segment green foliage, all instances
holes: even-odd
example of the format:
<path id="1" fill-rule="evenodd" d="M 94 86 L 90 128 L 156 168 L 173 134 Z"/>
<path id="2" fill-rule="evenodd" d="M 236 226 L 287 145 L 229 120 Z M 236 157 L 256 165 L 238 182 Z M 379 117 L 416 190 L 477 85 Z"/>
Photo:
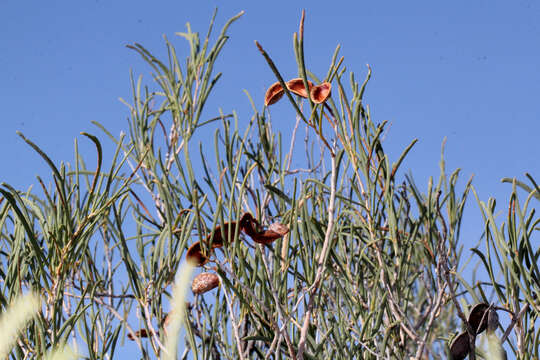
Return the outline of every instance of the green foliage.
<path id="1" fill-rule="evenodd" d="M 513 187 L 507 219 L 501 223 L 496 220 L 495 201 L 479 202 L 485 222 L 484 245 L 471 250 L 490 275 L 488 281 L 470 283 L 460 275 L 465 265 L 460 233 L 465 206 L 472 188 L 471 179 L 461 186 L 457 169 L 448 176 L 442 156 L 438 179 L 429 179 L 427 189 L 418 188 L 411 175 L 402 177 L 401 167 L 416 139 L 395 159 L 390 159 L 382 147 L 386 124 L 374 121 L 363 97 L 372 70 L 361 84 L 351 72 L 348 79 L 337 47 L 324 80 L 309 71 L 309 59 L 304 57 L 303 17 L 293 43 L 300 77 L 306 89 L 309 81 L 332 84 L 332 96 L 319 104 L 290 92 L 277 64 L 260 44 L 256 44 L 291 104 L 289 138 L 273 130 L 269 107 L 253 108 L 253 117 L 249 120 L 223 114 L 206 119 L 206 103 L 221 74 L 214 74 L 214 64 L 228 38 L 227 29 L 242 13 L 227 22 L 213 44 L 210 40 L 215 14 L 205 40 L 190 30 L 176 34 L 188 40 L 189 54 L 181 62 L 173 45 L 166 39 L 167 59 L 159 60 L 140 44 L 129 46 L 151 66 L 153 83 L 144 86 L 142 77 L 132 79 L 132 98 L 129 102 L 129 132 L 117 138 L 95 123 L 117 146 L 109 165 L 104 165 L 101 143 L 95 135 L 85 134 L 96 146 L 97 167 L 89 169 L 75 142 L 75 163 L 56 166 L 36 144 L 22 137 L 51 166 L 52 183 L 47 187 L 39 176 L 40 191 L 20 191 L 5 183 L 0 186 L 0 276 L 2 280 L 1 302 L 4 306 L 29 288 L 40 292 L 45 304 L 12 350 L 10 358 L 40 357 L 72 338 L 77 340 L 86 359 L 121 357 L 129 337 L 144 359 L 160 357 L 165 348 L 167 313 L 172 281 L 190 246 L 198 241 L 204 254 L 212 261 L 203 268 L 218 274 L 222 284 L 217 290 L 197 295 L 180 316 L 185 325 L 185 346 L 181 358 L 212 359 L 312 359 L 447 358 L 451 335 L 462 326 L 470 336 L 471 358 L 475 358 L 475 334 L 462 306 L 496 298 L 493 310 L 511 313 L 513 320 L 500 338 L 519 359 L 537 358 L 540 345 L 538 248 L 533 242 L 540 220 L 535 214 L 533 202 L 540 199 L 540 189 L 530 177 L 531 186 L 512 179 Z M 253 243 L 241 225 L 228 232 L 222 248 L 211 251 L 217 230 L 239 220 L 245 212 L 253 215 L 264 229 L 275 221 L 288 227 L 289 233 L 270 244 Z M 303 151 L 296 134 L 301 127 L 307 130 Z M 518 199 L 517 187 L 529 193 L 522 208 Z M 207 139 L 213 130 L 213 149 Z M 291 167 L 293 157 L 300 168 Z M 302 152 L 306 159 L 296 161 Z"/>

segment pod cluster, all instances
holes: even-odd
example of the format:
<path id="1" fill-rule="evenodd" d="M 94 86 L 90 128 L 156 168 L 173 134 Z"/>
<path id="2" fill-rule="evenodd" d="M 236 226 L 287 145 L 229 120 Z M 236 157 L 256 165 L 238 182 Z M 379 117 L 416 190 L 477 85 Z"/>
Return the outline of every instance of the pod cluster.
<path id="1" fill-rule="evenodd" d="M 318 85 L 314 85 L 311 81 L 307 80 L 308 88 L 307 90 L 302 78 L 296 78 L 287 82 L 286 86 L 289 91 L 301 97 L 306 98 L 310 97 L 315 104 L 320 104 L 325 102 L 331 94 L 331 84 L 327 82 L 324 82 Z M 276 82 L 269 87 L 265 95 L 265 107 L 273 104 L 280 100 L 285 91 L 280 82 Z"/>
<path id="2" fill-rule="evenodd" d="M 472 308 L 467 321 L 474 333 L 474 337 L 475 337 L 487 329 L 488 334 L 493 334 L 499 325 L 499 319 L 496 310 L 490 305 L 483 303 L 479 303 Z M 450 355 L 452 360 L 464 360 L 470 353 L 471 349 L 468 332 L 464 331 L 453 339 L 450 345 Z M 502 346 L 500 350 L 504 359 L 506 359 L 506 353 Z"/>
<path id="3" fill-rule="evenodd" d="M 255 242 L 267 245 L 284 236 L 289 232 L 288 227 L 280 223 L 272 223 L 266 230 L 262 230 L 258 221 L 249 213 L 244 213 L 238 221 L 226 223 L 221 226 L 217 226 L 212 233 L 204 240 L 206 245 L 207 253 L 204 252 L 200 242 L 198 241 L 192 244 L 188 249 L 185 258 L 198 266 L 202 266 L 209 262 L 214 249 L 229 245 L 229 241 L 233 239 L 237 231 L 245 234 Z M 192 291 L 196 294 L 202 294 L 219 286 L 219 279 L 217 275 L 209 272 L 199 274 L 195 277 L 192 283 Z"/>

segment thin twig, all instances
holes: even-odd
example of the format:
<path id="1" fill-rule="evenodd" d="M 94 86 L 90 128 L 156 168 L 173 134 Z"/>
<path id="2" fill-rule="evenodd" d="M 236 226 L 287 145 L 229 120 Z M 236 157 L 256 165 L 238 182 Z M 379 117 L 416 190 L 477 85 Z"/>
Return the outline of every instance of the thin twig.
<path id="1" fill-rule="evenodd" d="M 278 297 L 277 292 L 274 288 L 272 281 L 273 277 L 271 276 L 268 264 L 266 258 L 263 245 L 259 244 L 259 249 L 261 252 L 261 257 L 263 261 L 268 278 L 270 288 L 276 307 L 278 314 L 281 319 L 284 319 L 284 316 L 280 306 L 279 298 Z M 292 359 L 296 360 L 296 355 L 293 349 L 291 341 L 286 327 L 287 323 L 285 321 L 284 326 L 278 331 L 282 333 L 288 348 L 289 354 Z M 276 322 L 277 325 L 279 323 L 279 319 Z"/>
<path id="2" fill-rule="evenodd" d="M 302 360 L 305 349 L 305 345 L 311 316 L 314 306 L 314 302 L 322 277 L 325 267 L 325 262 L 332 236 L 334 225 L 334 216 L 337 181 L 337 169 L 335 145 L 336 145 L 334 140 L 334 151 L 330 152 L 331 160 L 331 173 L 330 196 L 328 208 L 328 223 L 325 234 L 325 238 L 322 250 L 319 257 L 317 270 L 314 282 L 308 291 L 310 296 L 306 312 L 305 311 L 303 324 L 298 345 L 298 360 Z"/>
<path id="3" fill-rule="evenodd" d="M 513 316 L 510 324 L 503 335 L 500 341 L 502 345 L 506 341 L 510 334 L 513 328 L 529 308 L 529 304 L 525 303 L 517 315 Z"/>
<path id="4" fill-rule="evenodd" d="M 233 334 L 236 340 L 239 357 L 242 360 L 244 359 L 244 355 L 242 349 L 242 343 L 240 337 L 238 333 L 238 326 L 235 318 L 233 306 L 232 308 L 232 302 L 228 295 L 226 288 L 224 287 L 223 289 L 225 298 L 229 309 L 229 313 L 231 320 L 231 325 L 233 332 Z"/>

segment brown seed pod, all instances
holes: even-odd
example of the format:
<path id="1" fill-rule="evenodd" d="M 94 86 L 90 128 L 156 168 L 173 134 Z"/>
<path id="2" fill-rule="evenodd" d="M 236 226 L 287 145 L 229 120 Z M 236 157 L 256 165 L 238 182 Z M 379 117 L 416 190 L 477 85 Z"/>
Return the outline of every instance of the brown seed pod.
<path id="1" fill-rule="evenodd" d="M 256 243 L 266 244 L 269 244 L 278 239 L 282 237 L 280 234 L 270 230 L 266 230 L 258 233 L 251 237 Z"/>
<path id="2" fill-rule="evenodd" d="M 325 102 L 330 95 L 331 91 L 331 84 L 327 82 L 322 83 L 322 84 L 314 86 L 310 91 L 311 98 L 314 103 L 319 104 Z"/>
<path id="3" fill-rule="evenodd" d="M 233 238 L 236 231 L 237 222 L 232 222 L 230 223 L 225 223 L 223 227 L 217 226 L 214 232 L 212 237 L 208 236 L 207 240 L 208 244 L 212 243 L 212 248 L 218 248 L 222 246 L 227 243 L 228 239 L 234 240 Z"/>
<path id="4" fill-rule="evenodd" d="M 278 223 L 271 224 L 268 230 L 262 231 L 257 230 L 261 226 L 256 219 L 249 213 L 245 213 L 241 218 L 240 223 L 242 230 L 256 242 L 263 244 L 268 244 L 284 236 L 289 230 L 285 225 Z"/>
<path id="5" fill-rule="evenodd" d="M 450 360 L 464 360 L 468 355 L 470 350 L 469 337 L 467 332 L 464 332 L 459 335 L 455 337 L 450 346 Z"/>
<path id="6" fill-rule="evenodd" d="M 280 223 L 274 223 L 269 226 L 269 228 L 265 231 L 260 232 L 253 235 L 252 238 L 255 242 L 265 244 L 269 244 L 278 239 L 281 238 L 289 232 L 289 228 Z"/>
<path id="7" fill-rule="evenodd" d="M 219 286 L 219 278 L 216 274 L 212 273 L 201 273 L 195 277 L 192 283 L 192 289 L 193 293 L 198 294 L 202 294 L 207 292 Z"/>
<path id="8" fill-rule="evenodd" d="M 196 265 L 198 266 L 202 266 L 205 264 L 209 261 L 208 257 L 202 253 L 202 250 L 199 242 L 198 241 L 194 243 L 188 248 L 186 255 L 187 260 L 192 262 Z"/>
<path id="9" fill-rule="evenodd" d="M 487 326 L 488 314 L 484 312 L 488 311 L 489 305 L 484 303 L 479 303 L 474 306 L 471 311 L 468 318 L 468 322 L 476 334 L 480 334 L 485 330 Z"/>
<path id="10" fill-rule="evenodd" d="M 241 218 L 240 220 L 240 224 L 241 228 L 247 235 L 251 237 L 256 236 L 256 235 L 259 231 L 258 230 L 259 224 L 257 220 L 249 213 L 244 213 Z"/>
<path id="11" fill-rule="evenodd" d="M 309 91 L 306 91 L 303 80 L 302 78 L 296 78 L 291 80 L 286 83 L 288 89 L 295 94 L 300 96 L 306 98 L 308 97 Z M 312 82 L 308 80 L 308 85 L 310 92 L 314 84 Z"/>
<path id="12" fill-rule="evenodd" d="M 279 82 L 277 82 L 273 84 L 267 89 L 265 96 L 265 106 L 268 106 L 273 104 L 280 100 L 284 93 L 284 89 L 283 88 Z"/>

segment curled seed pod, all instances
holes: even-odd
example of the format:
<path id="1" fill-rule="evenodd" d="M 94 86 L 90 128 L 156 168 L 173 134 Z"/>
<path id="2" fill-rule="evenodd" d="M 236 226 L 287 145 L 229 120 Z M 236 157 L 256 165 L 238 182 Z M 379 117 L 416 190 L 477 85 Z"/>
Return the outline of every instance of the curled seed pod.
<path id="1" fill-rule="evenodd" d="M 256 243 L 267 244 L 269 244 L 278 239 L 282 237 L 282 235 L 278 233 L 271 230 L 266 230 L 253 235 L 252 238 Z"/>
<path id="2" fill-rule="evenodd" d="M 241 226 L 243 231 L 255 241 L 255 242 L 263 244 L 269 244 L 278 239 L 284 236 L 289 230 L 285 225 L 278 223 L 271 224 L 268 230 L 262 231 L 257 230 L 261 226 L 256 219 L 249 213 L 245 213 L 242 217 L 240 221 Z"/>
<path id="3" fill-rule="evenodd" d="M 491 333 L 495 332 L 499 325 L 499 318 L 497 313 L 495 309 L 491 308 L 488 311 L 487 318 L 488 316 L 487 323 L 487 333 Z"/>
<path id="4" fill-rule="evenodd" d="M 234 240 L 233 238 L 236 231 L 237 224 L 235 221 L 230 223 L 225 223 L 223 227 L 217 226 L 214 232 L 212 237 L 208 236 L 207 241 L 209 245 L 210 243 L 212 248 L 219 248 L 226 244 L 229 239 Z"/>
<path id="5" fill-rule="evenodd" d="M 273 104 L 280 100 L 284 93 L 284 89 L 283 88 L 279 82 L 277 82 L 273 84 L 267 89 L 265 96 L 265 106 L 268 106 Z"/>
<path id="6" fill-rule="evenodd" d="M 281 238 L 289 232 L 289 228 L 286 226 L 278 222 L 271 224 L 267 230 L 254 234 L 252 238 L 255 242 L 265 244 L 269 244 L 278 239 Z"/>
<path id="7" fill-rule="evenodd" d="M 324 103 L 330 95 L 331 91 L 331 84 L 327 82 L 325 82 L 321 84 L 313 87 L 310 91 L 311 98 L 313 102 L 317 104 Z"/>
<path id="8" fill-rule="evenodd" d="M 200 242 L 197 241 L 189 247 L 186 254 L 186 258 L 187 260 L 192 262 L 196 265 L 198 266 L 202 266 L 208 262 L 209 258 L 205 255 L 202 252 L 201 245 L 200 247 Z"/>
<path id="9" fill-rule="evenodd" d="M 486 312 L 490 305 L 483 303 L 479 303 L 474 306 L 471 311 L 468 318 L 468 322 L 476 334 L 480 334 L 486 329 L 487 325 L 488 317 Z"/>
<path id="10" fill-rule="evenodd" d="M 313 86 L 312 82 L 308 80 L 307 82 L 308 82 L 309 91 L 306 90 L 304 83 L 302 78 L 296 78 L 291 80 L 286 83 L 288 89 L 293 93 L 302 97 L 307 98 L 309 93 L 311 90 Z"/>
<path id="11" fill-rule="evenodd" d="M 450 360 L 464 360 L 468 356 L 470 349 L 469 338 L 467 332 L 464 332 L 454 338 L 450 346 Z"/>
<path id="12" fill-rule="evenodd" d="M 207 292 L 219 286 L 219 278 L 216 274 L 212 273 L 201 273 L 195 277 L 192 283 L 192 289 L 193 293 L 198 294 L 202 294 Z"/>
<path id="13" fill-rule="evenodd" d="M 247 235 L 251 237 L 256 236 L 256 235 L 259 231 L 258 230 L 259 224 L 257 220 L 249 213 L 244 213 L 241 218 L 240 220 L 240 224 L 241 228 Z"/>

